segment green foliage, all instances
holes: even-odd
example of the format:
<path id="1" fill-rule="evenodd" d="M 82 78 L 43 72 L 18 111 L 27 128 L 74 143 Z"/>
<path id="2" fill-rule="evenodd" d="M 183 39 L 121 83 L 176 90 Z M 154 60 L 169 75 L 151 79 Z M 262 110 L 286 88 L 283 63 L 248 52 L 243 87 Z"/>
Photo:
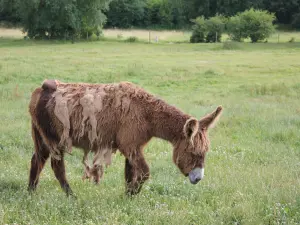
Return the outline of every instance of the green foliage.
<path id="1" fill-rule="evenodd" d="M 20 0 L 0 0 L 0 21 L 6 21 L 14 24 L 20 22 L 20 18 L 17 11 L 18 11 L 19 1 Z"/>
<path id="2" fill-rule="evenodd" d="M 293 28 L 300 30 L 300 13 L 298 13 L 293 16 L 292 25 Z"/>
<path id="3" fill-rule="evenodd" d="M 192 28 L 193 31 L 191 36 L 190 41 L 192 43 L 198 43 L 205 42 L 206 28 L 205 24 L 205 20 L 203 16 L 199 17 L 197 17 L 194 21 L 193 19 L 194 24 Z"/>
<path id="4" fill-rule="evenodd" d="M 107 13 L 106 13 L 108 20 L 106 27 L 130 28 L 131 27 L 148 27 L 171 28 L 177 28 L 182 27 L 187 24 L 187 20 L 185 14 L 186 12 L 184 7 L 185 3 L 183 0 L 117 0 L 113 0 L 110 5 Z"/>
<path id="5" fill-rule="evenodd" d="M 237 41 L 241 41 L 246 38 L 250 38 L 252 42 L 256 42 L 267 38 L 274 32 L 275 28 L 273 24 L 275 17 L 274 15 L 266 11 L 250 9 L 236 15 L 230 18 L 227 27 L 228 32 L 232 40 Z"/>
<path id="6" fill-rule="evenodd" d="M 243 27 L 242 27 L 243 25 L 241 21 L 241 17 L 238 15 L 234 16 L 231 16 L 226 25 L 226 29 L 230 36 L 231 40 L 236 41 L 242 41 L 243 37 L 242 33 Z"/>
<path id="7" fill-rule="evenodd" d="M 229 0 L 231 1 L 225 0 L 217 0 L 217 13 L 219 13 L 228 16 L 232 16 L 238 13 L 238 12 L 242 12 L 248 9 L 252 8 L 259 9 L 263 9 L 266 3 L 265 4 L 264 0 Z"/>
<path id="8" fill-rule="evenodd" d="M 225 28 L 225 18 L 221 16 L 210 17 L 206 22 L 206 27 L 208 34 L 207 32 L 206 38 L 206 42 L 219 42 L 221 41 L 221 37 L 224 32 Z"/>
<path id="9" fill-rule="evenodd" d="M 125 28 L 133 26 L 145 27 L 174 28 L 179 28 L 192 25 L 190 23 L 190 19 L 202 16 L 209 18 L 218 14 L 221 14 L 227 16 L 232 16 L 251 8 L 266 10 L 274 12 L 279 22 L 290 23 L 293 15 L 300 12 L 300 0 L 276 0 L 272 1 L 258 0 L 183 0 L 113 0 L 110 9 L 107 14 L 108 16 L 108 27 L 125 27 Z"/>
<path id="10" fill-rule="evenodd" d="M 199 17 L 194 20 L 193 19 L 194 25 L 192 28 L 193 30 L 190 40 L 191 43 L 208 42 L 219 42 L 221 41 L 221 37 L 224 31 L 225 25 L 225 21 L 224 17 L 220 16 L 217 16 L 206 19 L 202 16 L 203 17 Z"/>
<path id="11" fill-rule="evenodd" d="M 161 27 L 172 27 L 172 16 L 171 12 L 172 7 L 171 3 L 167 0 L 148 0 L 147 3 L 146 7 L 145 22 L 147 26 L 149 26 L 154 25 L 152 24 L 158 25 Z"/>
<path id="12" fill-rule="evenodd" d="M 72 0 L 44 0 L 40 1 L 34 0 L 22 1 L 20 0 L 20 4 L 19 11 L 22 21 L 24 27 L 24 31 L 28 32 L 28 36 L 31 38 L 40 39 L 59 39 L 63 38 L 68 39 L 76 37 L 90 37 L 93 33 L 98 34 L 106 18 L 102 11 L 106 9 L 110 0 L 87 0 L 89 1 L 79 0 L 76 1 Z"/>
<path id="13" fill-rule="evenodd" d="M 76 26 L 81 27 L 81 20 L 71 20 L 69 15 L 78 12 L 78 17 L 88 15 L 89 20 L 96 15 L 103 19 L 102 11 L 105 12 L 108 19 L 106 27 L 111 27 L 128 28 L 133 27 L 172 28 L 188 28 L 192 25 L 189 20 L 201 16 L 209 18 L 218 14 L 224 15 L 228 17 L 236 15 L 238 13 L 252 8 L 264 10 L 275 13 L 278 23 L 291 24 L 296 16 L 300 11 L 300 0 L 275 0 L 271 1 L 261 0 L 90 0 L 86 1 L 80 0 L 52 0 L 0 0 L 0 21 L 5 21 L 15 24 L 25 17 L 20 17 L 24 10 L 24 4 L 36 8 L 37 12 L 42 11 L 40 7 L 48 4 L 56 6 L 54 10 L 52 6 L 51 16 L 48 15 L 49 20 L 56 20 L 58 16 L 70 18 L 70 29 L 77 29 Z M 109 10 L 105 11 L 104 5 L 111 1 Z M 70 10 L 70 5 L 75 6 L 76 10 L 71 13 Z M 69 8 L 68 10 L 56 10 L 61 7 L 65 7 Z M 39 25 L 39 27 L 44 30 L 44 26 Z M 60 15 L 55 15 L 59 12 L 64 13 Z M 55 26 L 51 23 L 46 26 Z M 35 6 L 31 6 L 34 2 Z M 100 11 L 102 13 L 94 13 Z M 39 17 L 46 17 L 40 15 Z M 91 24 L 89 26 L 95 26 Z"/>
<path id="14" fill-rule="evenodd" d="M 293 18 L 294 15 L 300 12 L 300 0 L 273 0 L 271 1 L 265 1 L 265 5 L 264 5 L 263 9 L 267 10 L 271 12 L 274 12 L 279 23 L 289 24 L 292 22 Z"/>
<path id="15" fill-rule="evenodd" d="M 146 4 L 145 0 L 114 0 L 110 3 L 109 7 L 109 11 L 106 13 L 108 20 L 106 26 L 109 27 L 128 28 L 132 26 L 140 26 L 144 17 L 144 13 Z"/>

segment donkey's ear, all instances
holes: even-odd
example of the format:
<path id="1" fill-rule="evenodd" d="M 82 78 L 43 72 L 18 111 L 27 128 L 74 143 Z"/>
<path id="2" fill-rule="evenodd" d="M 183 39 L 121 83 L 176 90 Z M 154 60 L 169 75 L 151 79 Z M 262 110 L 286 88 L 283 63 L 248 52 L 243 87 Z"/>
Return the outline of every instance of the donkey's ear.
<path id="1" fill-rule="evenodd" d="M 186 137 L 191 139 L 195 136 L 198 131 L 199 127 L 199 122 L 198 120 L 194 118 L 191 118 L 187 120 L 184 126 L 184 130 L 183 130 Z"/>
<path id="2" fill-rule="evenodd" d="M 216 122 L 220 116 L 223 109 L 222 106 L 219 106 L 215 111 L 205 116 L 201 119 L 200 118 L 199 125 L 201 129 L 207 129 L 213 127 Z"/>

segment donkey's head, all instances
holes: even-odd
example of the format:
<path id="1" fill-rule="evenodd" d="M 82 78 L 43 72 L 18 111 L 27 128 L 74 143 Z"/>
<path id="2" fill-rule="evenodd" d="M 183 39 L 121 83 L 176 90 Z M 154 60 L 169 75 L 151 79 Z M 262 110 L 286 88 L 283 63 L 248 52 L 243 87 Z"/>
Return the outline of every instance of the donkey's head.
<path id="1" fill-rule="evenodd" d="M 194 184 L 198 183 L 204 176 L 204 167 L 205 155 L 209 148 L 210 143 L 208 137 L 207 133 L 209 128 L 211 128 L 220 115 L 222 111 L 222 107 L 220 105 L 215 111 L 198 120 L 194 118 L 191 118 L 187 120 L 183 128 L 183 134 L 181 139 L 175 144 L 173 154 L 173 160 L 180 170 L 185 176 L 189 176 L 190 182 Z"/>

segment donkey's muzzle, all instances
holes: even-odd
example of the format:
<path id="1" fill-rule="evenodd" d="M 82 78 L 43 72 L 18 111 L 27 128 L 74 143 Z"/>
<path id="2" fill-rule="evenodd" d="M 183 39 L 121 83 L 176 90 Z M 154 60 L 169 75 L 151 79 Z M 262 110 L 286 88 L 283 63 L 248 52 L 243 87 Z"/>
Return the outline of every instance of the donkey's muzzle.
<path id="1" fill-rule="evenodd" d="M 204 168 L 194 168 L 193 170 L 189 172 L 189 179 L 192 184 L 196 184 L 201 180 L 203 179 L 204 175 Z"/>

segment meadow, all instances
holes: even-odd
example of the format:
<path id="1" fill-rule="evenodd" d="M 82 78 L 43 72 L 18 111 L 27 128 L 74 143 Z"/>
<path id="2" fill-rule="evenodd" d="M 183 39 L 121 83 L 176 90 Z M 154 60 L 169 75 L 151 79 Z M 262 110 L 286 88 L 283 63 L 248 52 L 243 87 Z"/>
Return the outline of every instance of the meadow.
<path id="1" fill-rule="evenodd" d="M 5 36 L 2 31 L 0 41 L 0 224 L 261 224 L 300 224 L 300 218 L 300 43 L 287 43 L 291 35 L 296 37 L 300 33 L 281 33 L 282 43 L 276 43 L 276 35 L 273 43 L 205 44 L 171 43 L 176 37 L 171 35 L 166 37 L 166 42 L 148 44 L 143 42 L 131 43 L 110 40 L 78 43 L 22 40 L 18 32 Z M 124 193 L 124 158 L 118 153 L 114 156 L 112 165 L 106 169 L 103 179 L 98 186 L 82 180 L 83 168 L 81 161 L 83 154 L 80 150 L 74 149 L 72 155 L 66 155 L 67 177 L 78 199 L 67 198 L 55 178 L 49 162 L 44 167 L 36 193 L 29 195 L 27 189 L 30 161 L 33 152 L 28 107 L 31 92 L 47 78 L 52 78 L 67 82 L 84 82 L 101 83 L 127 81 L 135 83 L 187 113 L 198 118 L 212 111 L 219 105 L 224 106 L 224 112 L 217 125 L 210 131 L 211 149 L 206 158 L 205 177 L 199 184 L 193 185 L 183 176 L 172 162 L 172 146 L 163 140 L 153 139 L 145 149 L 146 160 L 150 163 L 151 179 L 145 183 L 140 194 L 132 198 L 126 197 Z"/>

